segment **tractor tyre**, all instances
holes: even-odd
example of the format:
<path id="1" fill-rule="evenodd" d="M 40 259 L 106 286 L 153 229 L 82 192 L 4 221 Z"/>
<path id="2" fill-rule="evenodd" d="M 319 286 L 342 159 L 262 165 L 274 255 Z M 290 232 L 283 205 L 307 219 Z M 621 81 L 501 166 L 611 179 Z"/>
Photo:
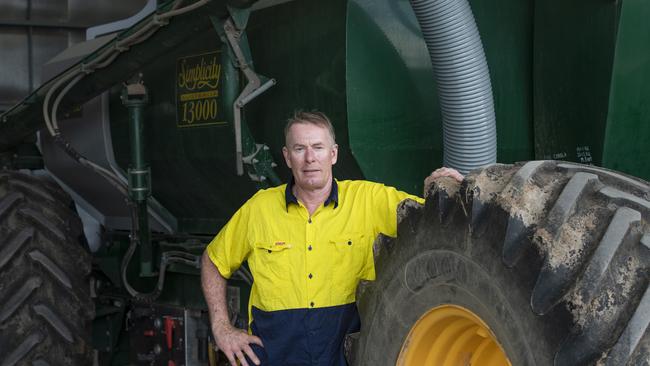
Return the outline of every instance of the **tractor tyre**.
<path id="1" fill-rule="evenodd" d="M 362 329 L 354 342 L 351 358 L 354 365 L 551 365 L 564 366 L 587 365 L 650 365 L 650 293 L 649 289 L 650 259 L 650 184 L 606 169 L 564 162 L 534 161 L 515 165 L 495 165 L 472 172 L 461 185 L 448 178 L 439 179 L 428 192 L 424 206 L 412 201 L 403 201 L 398 210 L 398 234 L 396 239 L 380 237 L 375 244 L 377 279 L 359 287 L 358 295 Z"/>
<path id="2" fill-rule="evenodd" d="M 94 306 L 90 296 L 89 275 L 91 267 L 91 257 L 83 239 L 82 225 L 69 196 L 54 183 L 42 178 L 16 172 L 0 171 L 0 366 L 27 365 L 92 365 L 91 322 L 94 315 Z"/>

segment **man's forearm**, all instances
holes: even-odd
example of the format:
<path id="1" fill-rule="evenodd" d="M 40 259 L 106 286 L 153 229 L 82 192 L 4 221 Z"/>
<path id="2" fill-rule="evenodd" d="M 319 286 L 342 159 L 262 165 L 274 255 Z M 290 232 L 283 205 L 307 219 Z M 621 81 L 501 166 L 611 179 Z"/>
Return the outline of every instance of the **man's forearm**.
<path id="1" fill-rule="evenodd" d="M 201 276 L 202 287 L 204 295 L 208 308 L 211 321 L 213 326 L 222 324 L 226 325 L 230 325 L 226 300 L 226 286 L 227 282 L 225 278 L 223 278 L 216 267 L 210 259 L 206 252 L 204 252 L 202 257 Z"/>
<path id="2" fill-rule="evenodd" d="M 237 360 L 239 360 L 239 364 L 245 366 L 250 365 L 250 360 L 256 365 L 260 364 L 259 358 L 249 346 L 253 343 L 263 347 L 262 341 L 256 336 L 250 335 L 245 331 L 234 327 L 230 324 L 226 300 L 226 290 L 227 282 L 225 278 L 221 276 L 217 268 L 212 262 L 206 252 L 203 252 L 201 274 L 203 292 L 207 303 L 211 321 L 211 327 L 217 346 L 226 356 L 232 366 L 238 365 Z"/>

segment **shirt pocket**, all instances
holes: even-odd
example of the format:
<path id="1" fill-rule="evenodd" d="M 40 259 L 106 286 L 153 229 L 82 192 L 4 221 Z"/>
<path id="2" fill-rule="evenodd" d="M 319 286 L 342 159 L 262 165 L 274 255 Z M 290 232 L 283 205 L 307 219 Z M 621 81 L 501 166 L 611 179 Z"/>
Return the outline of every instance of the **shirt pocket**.
<path id="1" fill-rule="evenodd" d="M 261 300 L 271 300 L 281 298 L 292 288 L 291 279 L 293 275 L 292 270 L 291 253 L 293 250 L 291 244 L 280 241 L 275 241 L 271 242 L 259 242 L 254 244 L 254 257 L 255 269 L 253 274 L 254 278 L 254 283 L 260 295 Z"/>
<path id="2" fill-rule="evenodd" d="M 331 247 L 333 263 L 332 277 L 332 285 L 333 289 L 332 300 L 335 304 L 342 304 L 349 303 L 354 301 L 356 288 L 362 271 L 365 266 L 367 258 L 365 238 L 364 234 L 358 233 L 347 233 L 330 240 L 329 243 Z"/>

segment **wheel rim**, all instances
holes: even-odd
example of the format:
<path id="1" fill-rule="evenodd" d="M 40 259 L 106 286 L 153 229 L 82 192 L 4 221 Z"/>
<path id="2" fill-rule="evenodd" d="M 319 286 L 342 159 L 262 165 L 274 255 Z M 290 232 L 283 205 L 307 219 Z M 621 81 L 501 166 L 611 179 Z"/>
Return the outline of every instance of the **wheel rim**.
<path id="1" fill-rule="evenodd" d="M 397 366 L 423 366 L 427 365 L 446 366 L 468 365 L 477 366 L 496 366 L 511 365 L 505 353 L 486 323 L 470 310 L 456 305 L 444 305 L 432 309 L 426 313 L 418 320 L 410 331 L 403 345 L 397 362 Z"/>

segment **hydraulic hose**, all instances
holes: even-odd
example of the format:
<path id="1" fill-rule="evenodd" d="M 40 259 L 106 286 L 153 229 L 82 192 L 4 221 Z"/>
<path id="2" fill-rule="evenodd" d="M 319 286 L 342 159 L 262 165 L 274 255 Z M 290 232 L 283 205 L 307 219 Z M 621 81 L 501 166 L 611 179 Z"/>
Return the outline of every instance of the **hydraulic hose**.
<path id="1" fill-rule="evenodd" d="M 123 52 L 127 51 L 131 46 L 142 42 L 152 35 L 161 27 L 167 24 L 170 18 L 193 10 L 206 4 L 212 0 L 199 0 L 182 8 L 179 7 L 185 0 L 176 0 L 170 10 L 164 13 L 154 15 L 151 21 L 134 33 L 122 39 L 118 39 L 113 46 L 100 53 L 93 59 L 75 66 L 57 79 L 46 95 L 42 107 L 45 124 L 49 133 L 67 154 L 81 164 L 92 169 L 106 179 L 124 195 L 128 192 L 125 184 L 118 175 L 87 159 L 77 151 L 60 133 L 57 120 L 57 112 L 60 103 L 73 86 L 87 75 L 110 64 Z M 50 107 L 50 100 L 62 85 L 66 85 L 59 93 Z"/>
<path id="2" fill-rule="evenodd" d="M 476 24 L 468 0 L 409 0 L 420 26 L 431 60 L 438 88 L 443 124 L 443 164 L 456 169 L 465 174 L 471 170 L 496 162 L 496 125 L 493 99 L 488 67 Z"/>
<path id="3" fill-rule="evenodd" d="M 155 287 L 149 293 L 144 293 L 134 289 L 128 280 L 128 267 L 135 251 L 138 246 L 141 245 L 139 231 L 141 230 L 140 223 L 138 219 L 137 205 L 130 201 L 130 205 L 132 228 L 130 238 L 130 244 L 122 260 L 121 267 L 121 276 L 123 284 L 128 293 L 134 298 L 140 301 L 147 302 L 151 302 L 157 299 L 162 293 L 164 286 L 166 273 L 168 265 L 175 263 L 184 264 L 199 269 L 201 265 L 200 256 L 180 251 L 167 251 L 162 253 L 160 263 L 159 272 Z"/>

